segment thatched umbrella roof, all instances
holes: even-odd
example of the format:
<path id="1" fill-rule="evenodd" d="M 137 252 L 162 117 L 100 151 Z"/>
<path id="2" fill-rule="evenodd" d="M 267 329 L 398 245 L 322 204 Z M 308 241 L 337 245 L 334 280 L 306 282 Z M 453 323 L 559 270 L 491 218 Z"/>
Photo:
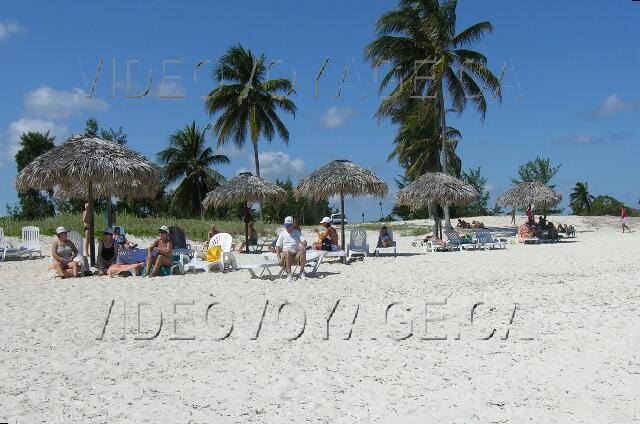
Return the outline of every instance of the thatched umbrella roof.
<path id="1" fill-rule="evenodd" d="M 249 203 L 259 203 L 267 201 L 278 203 L 286 200 L 287 194 L 285 190 L 277 185 L 247 172 L 248 173 L 242 173 L 228 181 L 225 182 L 207 194 L 202 204 L 205 209 L 232 205 L 240 202 Z M 245 221 L 246 252 L 249 253 L 249 238 L 248 223 Z"/>
<path id="2" fill-rule="evenodd" d="M 373 195 L 379 197 L 383 197 L 387 194 L 388 190 L 387 184 L 369 170 L 362 167 L 348 160 L 335 160 L 320 168 L 301 180 L 295 190 L 296 196 L 301 197 L 307 196 L 320 200 L 328 198 L 334 195 L 349 195 L 354 196 Z"/>
<path id="3" fill-rule="evenodd" d="M 20 172 L 16 179 L 16 187 L 21 193 L 30 189 L 43 190 L 61 190 L 70 194 L 76 194 L 86 198 L 88 194 L 88 182 L 91 182 L 94 197 L 107 197 L 112 195 L 122 198 L 142 198 L 155 196 L 160 182 L 160 174 L 157 167 L 141 154 L 114 142 L 97 138 L 76 135 L 60 145 L 55 147 L 34 160 Z"/>
<path id="4" fill-rule="evenodd" d="M 204 208 L 212 208 L 231 205 L 241 202 L 249 203 L 270 202 L 277 202 L 284 201 L 287 195 L 285 190 L 273 183 L 248 173 L 242 173 L 230 180 L 225 182 L 207 194 L 202 204 Z"/>
<path id="5" fill-rule="evenodd" d="M 457 178 L 442 172 L 427 172 L 416 180 L 399 191 L 397 195 L 397 200 L 398 204 L 407 206 L 414 210 L 427 206 L 438 204 L 442 206 L 463 206 L 477 199 L 480 195 L 473 186 Z M 438 221 L 436 218 L 434 234 L 436 234 L 438 229 Z M 451 226 L 447 220 L 446 227 Z"/>
<path id="6" fill-rule="evenodd" d="M 95 250 L 93 224 L 93 198 L 115 196 L 122 198 L 133 198 L 154 197 L 160 182 L 160 174 L 157 167 L 143 156 L 134 151 L 114 142 L 84 135 L 75 135 L 60 145 L 53 148 L 35 159 L 18 174 L 15 183 L 18 192 L 25 192 L 31 189 L 40 190 L 54 190 L 72 197 L 80 197 L 88 200 L 89 241 L 91 264 L 95 264 Z"/>
<path id="7" fill-rule="evenodd" d="M 502 207 L 511 206 L 518 208 L 525 208 L 529 205 L 535 205 L 540 206 L 544 209 L 555 206 L 561 202 L 562 196 L 552 188 L 540 182 L 523 182 L 508 190 L 497 198 L 497 204 Z"/>
<path id="8" fill-rule="evenodd" d="M 447 174 L 440 172 L 428 172 L 399 191 L 397 195 L 398 204 L 407 206 L 414 210 L 433 204 L 439 204 L 443 206 L 463 206 L 477 199 L 480 195 L 473 186 L 459 179 Z"/>
<path id="9" fill-rule="evenodd" d="M 335 160 L 318 169 L 301 180 L 294 191 L 297 197 L 309 197 L 320 200 L 336 195 L 340 196 L 342 220 L 341 225 L 341 247 L 345 249 L 344 210 L 344 195 L 359 196 L 372 195 L 378 197 L 384 197 L 388 192 L 388 185 L 371 171 L 360 166 L 348 160 Z"/>

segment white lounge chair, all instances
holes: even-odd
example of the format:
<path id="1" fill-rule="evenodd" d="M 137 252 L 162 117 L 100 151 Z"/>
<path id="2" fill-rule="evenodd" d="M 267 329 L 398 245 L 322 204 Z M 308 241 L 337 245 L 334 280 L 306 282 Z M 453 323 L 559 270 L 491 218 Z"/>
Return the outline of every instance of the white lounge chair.
<path id="1" fill-rule="evenodd" d="M 20 248 L 15 248 L 7 246 L 4 234 L 3 228 L 0 228 L 0 253 L 2 256 L 2 261 L 5 261 L 7 257 L 14 257 L 22 259 L 24 255 L 29 253 L 25 250 Z"/>
<path id="2" fill-rule="evenodd" d="M 73 230 L 68 233 L 68 238 L 75 246 L 78 250 L 78 254 L 74 261 L 79 262 L 80 268 L 80 273 L 84 273 L 85 271 L 89 271 L 88 266 L 88 262 L 86 258 L 86 252 L 84 252 L 84 238 L 77 231 Z"/>
<path id="3" fill-rule="evenodd" d="M 274 280 L 282 276 L 284 272 L 285 268 L 280 266 L 280 262 L 276 258 L 274 253 L 264 254 L 265 261 L 261 263 L 245 264 L 238 266 L 238 269 L 246 269 L 251 274 L 252 278 L 259 278 L 267 274 L 267 278 Z M 321 263 L 324 258 L 329 252 L 318 250 L 307 250 L 306 253 L 305 267 L 311 267 L 310 271 L 306 272 L 307 275 L 312 276 L 316 274 Z M 278 275 L 271 272 L 271 269 L 276 267 L 280 267 Z M 292 268 L 292 274 L 295 274 L 298 270 L 299 266 L 297 265 Z M 260 270 L 259 274 L 255 273 Z"/>
<path id="4" fill-rule="evenodd" d="M 219 261 L 211 262 L 195 257 L 187 261 L 184 266 L 184 271 L 194 271 L 200 269 L 204 271 L 211 272 L 216 268 L 223 272 L 225 268 L 225 264 L 230 264 L 232 269 L 237 269 L 237 265 L 235 257 L 231 252 L 233 239 L 231 235 L 227 233 L 219 233 L 212 237 L 209 243 L 209 248 L 216 246 L 220 246 L 222 250 Z"/>
<path id="5" fill-rule="evenodd" d="M 490 249 L 497 248 L 504 249 L 506 248 L 507 240 L 505 239 L 494 239 L 489 231 L 485 229 L 476 229 L 476 233 L 479 245 L 484 249 Z"/>
<path id="6" fill-rule="evenodd" d="M 38 257 L 42 257 L 41 244 L 40 235 L 40 231 L 38 227 L 32 226 L 22 227 L 21 249 L 24 249 L 29 255 L 32 258 L 35 253 L 38 253 Z"/>
<path id="7" fill-rule="evenodd" d="M 439 252 L 449 252 L 453 249 L 451 249 L 451 245 L 447 244 L 442 245 L 437 243 L 433 241 L 429 241 L 424 244 L 423 245 L 423 249 L 425 253 L 427 253 L 432 252 L 430 253 Z"/>
<path id="8" fill-rule="evenodd" d="M 354 256 L 362 256 L 367 257 L 369 254 L 369 246 L 367 242 L 367 237 L 366 230 L 361 228 L 357 228 L 351 231 L 349 244 L 347 248 L 347 255 L 349 260 Z"/>
<path id="9" fill-rule="evenodd" d="M 397 254 L 397 245 L 395 240 L 394 239 L 393 234 L 393 230 L 390 228 L 388 228 L 387 231 L 391 239 L 392 245 L 393 246 L 387 247 L 376 247 L 374 251 L 374 255 L 377 256 L 382 253 L 393 253 L 395 257 Z M 377 240 L 376 243 L 377 245 Z"/>
<path id="10" fill-rule="evenodd" d="M 447 238 L 447 243 L 451 250 L 472 250 L 479 249 L 480 245 L 476 242 L 477 243 L 465 243 L 458 233 L 454 230 L 448 230 L 444 232 Z"/>

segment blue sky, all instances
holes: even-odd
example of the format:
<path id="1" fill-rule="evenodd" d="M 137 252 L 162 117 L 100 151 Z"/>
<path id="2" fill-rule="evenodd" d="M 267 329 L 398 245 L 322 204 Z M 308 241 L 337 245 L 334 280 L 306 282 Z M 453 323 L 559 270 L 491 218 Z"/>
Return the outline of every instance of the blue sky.
<path id="1" fill-rule="evenodd" d="M 283 116 L 291 134 L 289 146 L 278 140 L 260 143 L 263 175 L 271 179 L 288 176 L 295 180 L 333 159 L 346 157 L 374 170 L 396 191 L 393 178 L 402 171 L 395 161 L 387 162 L 396 128 L 387 122 L 378 123 L 373 116 L 379 104 L 375 72 L 362 60 L 364 46 L 374 38 L 374 23 L 381 13 L 396 6 L 396 1 L 327 1 L 315 3 L 293 1 L 220 3 L 208 1 L 171 2 L 167 1 L 114 1 L 80 7 L 74 1 L 5 2 L 0 13 L 0 86 L 3 94 L 0 104 L 0 205 L 16 203 L 14 149 L 22 130 L 51 130 L 59 142 L 73 133 L 82 132 L 86 118 L 94 115 L 103 126 L 125 127 L 130 147 L 152 157 L 167 144 L 169 134 L 193 120 L 203 126 L 210 122 L 200 98 L 215 86 L 211 76 L 213 64 L 230 45 L 238 43 L 282 62 L 273 67 L 273 76 L 296 78 L 297 117 Z M 484 124 L 472 108 L 450 122 L 463 132 L 459 150 L 465 169 L 481 166 L 493 198 L 508 187 L 520 164 L 540 154 L 563 166 L 553 182 L 566 198 L 575 181 L 588 181 L 592 194 L 611 194 L 635 207 L 640 196 L 635 175 L 640 151 L 638 121 L 640 94 L 637 80 L 640 67 L 640 3 L 629 0 L 606 1 L 518 2 L 502 0 L 459 0 L 458 21 L 460 29 L 480 20 L 491 20 L 496 30 L 475 47 L 489 57 L 489 65 L 497 74 L 507 64 L 503 104 L 491 100 Z M 233 162 L 219 170 L 229 178 L 242 169 L 253 169 L 250 150 L 238 151 L 231 145 L 221 148 Z M 377 199 L 347 200 L 347 216 L 377 220 L 381 212 Z M 101 56 L 106 60 L 92 101 L 85 100 Z M 150 68 L 154 77 L 150 95 L 142 99 L 125 99 L 142 91 Z M 315 79 L 326 57 L 331 59 L 319 83 L 319 96 L 315 98 Z M 131 66 L 134 91 L 127 92 L 127 61 L 139 61 Z M 335 98 L 346 65 L 350 69 L 342 96 Z M 393 194 L 383 201 L 384 214 L 388 214 L 393 203 Z M 201 59 L 213 62 L 201 66 L 196 83 L 193 70 Z M 186 96 L 179 100 L 159 99 L 160 94 Z M 113 89 L 112 68 L 115 59 L 115 98 L 111 98 Z"/>

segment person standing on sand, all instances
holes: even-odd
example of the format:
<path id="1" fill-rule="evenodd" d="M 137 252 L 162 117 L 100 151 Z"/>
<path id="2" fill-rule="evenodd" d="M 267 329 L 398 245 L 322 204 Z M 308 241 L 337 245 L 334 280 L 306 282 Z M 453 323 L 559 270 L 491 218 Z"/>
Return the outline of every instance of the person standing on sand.
<path id="1" fill-rule="evenodd" d="M 515 226 L 516 224 L 515 217 L 516 219 L 516 209 L 517 208 L 513 207 L 511 213 L 511 224 Z"/>
<path id="2" fill-rule="evenodd" d="M 629 231 L 627 232 L 631 232 L 630 228 L 626 225 L 626 220 L 628 216 L 627 210 L 626 209 L 624 205 L 621 208 L 621 225 L 622 233 L 626 232 L 625 231 L 625 229 Z"/>
<path id="3" fill-rule="evenodd" d="M 528 223 L 531 225 L 535 224 L 534 223 L 534 219 L 533 206 L 532 204 L 529 204 L 526 214 L 528 219 Z"/>
<path id="4" fill-rule="evenodd" d="M 83 222 L 84 242 L 83 251 L 86 256 L 89 252 L 89 221 L 88 208 L 89 204 L 85 202 L 84 209 L 82 215 Z"/>

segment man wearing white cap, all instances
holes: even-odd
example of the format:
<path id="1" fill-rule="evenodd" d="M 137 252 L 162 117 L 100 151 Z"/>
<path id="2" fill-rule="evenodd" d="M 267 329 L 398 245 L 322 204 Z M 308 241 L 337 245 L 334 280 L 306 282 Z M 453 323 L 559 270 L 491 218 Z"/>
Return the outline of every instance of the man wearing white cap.
<path id="1" fill-rule="evenodd" d="M 304 268 L 306 260 L 306 251 L 307 243 L 298 229 L 294 225 L 294 221 L 291 216 L 287 216 L 284 221 L 285 229 L 281 231 L 276 242 L 276 254 L 281 264 L 285 269 L 286 273 L 285 278 L 288 278 L 288 281 L 292 281 L 291 268 L 294 263 L 299 264 L 301 270 L 299 279 L 306 279 Z"/>
<path id="2" fill-rule="evenodd" d="M 163 225 L 158 229 L 159 237 L 152 242 L 148 249 L 148 254 L 146 264 L 146 271 L 145 275 L 149 277 L 155 277 L 160 271 L 161 267 L 173 265 L 172 254 L 172 244 L 169 238 L 169 231 L 168 227 Z M 155 268 L 151 271 L 152 264 Z"/>

